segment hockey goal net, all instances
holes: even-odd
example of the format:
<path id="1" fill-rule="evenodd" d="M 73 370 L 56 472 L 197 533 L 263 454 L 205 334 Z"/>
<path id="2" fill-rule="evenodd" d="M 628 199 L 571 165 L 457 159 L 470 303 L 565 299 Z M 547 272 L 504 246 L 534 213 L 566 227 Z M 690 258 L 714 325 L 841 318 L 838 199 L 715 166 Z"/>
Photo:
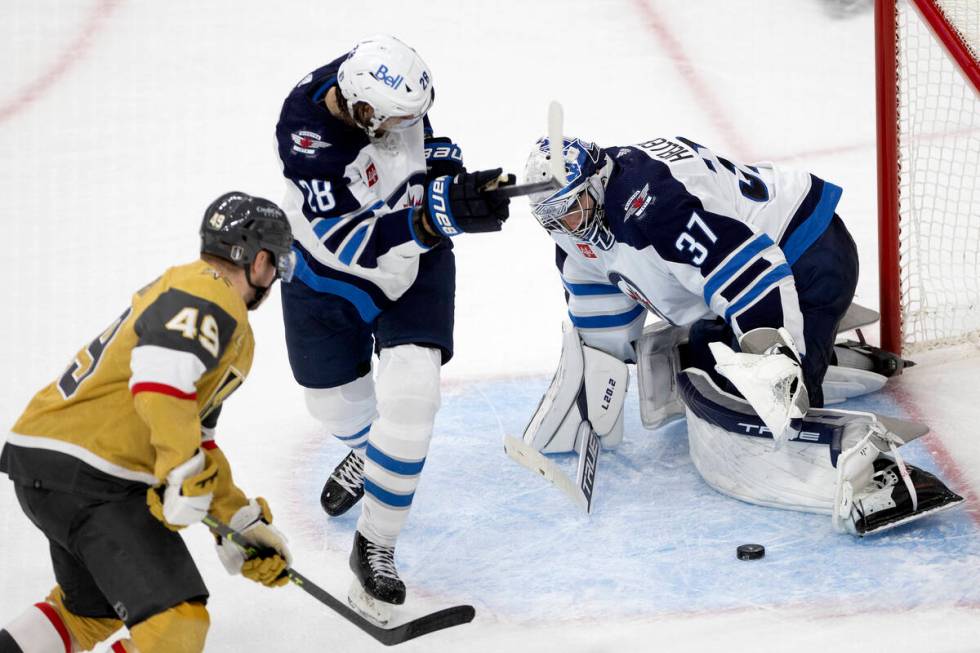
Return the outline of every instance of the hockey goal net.
<path id="1" fill-rule="evenodd" d="M 876 0 L 877 111 L 878 115 L 879 249 L 882 347 L 895 352 L 907 352 L 980 339 L 980 65 L 980 0 Z"/>

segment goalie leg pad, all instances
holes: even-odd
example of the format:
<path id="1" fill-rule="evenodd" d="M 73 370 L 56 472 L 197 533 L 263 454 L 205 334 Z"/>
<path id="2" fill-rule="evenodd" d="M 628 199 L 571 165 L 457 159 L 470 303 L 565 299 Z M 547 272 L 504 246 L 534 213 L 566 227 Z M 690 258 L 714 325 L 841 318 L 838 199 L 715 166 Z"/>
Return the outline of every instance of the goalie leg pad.
<path id="1" fill-rule="evenodd" d="M 679 347 L 687 341 L 688 328 L 673 326 L 666 322 L 660 322 L 646 328 L 637 343 L 637 369 L 640 415 L 643 426 L 648 429 L 655 429 L 667 422 L 684 416 L 684 407 L 678 391 L 676 376 L 681 370 Z"/>
<path id="2" fill-rule="evenodd" d="M 621 442 L 623 435 L 623 407 L 628 384 L 628 370 L 626 364 L 609 354 L 582 344 L 577 330 L 569 324 L 564 323 L 562 354 L 558 368 L 550 385 L 525 429 L 521 439 L 533 449 L 547 453 L 578 451 L 582 446 L 580 425 L 587 420 L 600 439 L 604 448 L 612 448 Z"/>
<path id="3" fill-rule="evenodd" d="M 887 377 L 872 371 L 850 367 L 833 365 L 828 367 L 822 383 L 824 406 L 842 402 L 850 398 L 856 397 L 875 392 L 883 388 L 887 381 Z"/>
<path id="4" fill-rule="evenodd" d="M 792 441 L 778 449 L 774 449 L 772 437 L 752 408 L 743 398 L 720 390 L 710 374 L 700 369 L 690 368 L 682 372 L 679 380 L 687 411 L 689 441 L 692 460 L 705 482 L 718 491 L 738 499 L 759 505 L 827 514 L 831 514 L 837 472 L 833 466 L 827 444 L 814 441 Z"/>

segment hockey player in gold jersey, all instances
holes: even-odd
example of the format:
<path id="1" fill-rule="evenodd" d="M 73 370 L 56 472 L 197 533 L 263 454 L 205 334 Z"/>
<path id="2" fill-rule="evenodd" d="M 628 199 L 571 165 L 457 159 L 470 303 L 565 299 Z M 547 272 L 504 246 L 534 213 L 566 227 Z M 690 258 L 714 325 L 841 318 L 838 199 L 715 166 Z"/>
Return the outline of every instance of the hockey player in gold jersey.
<path id="1" fill-rule="evenodd" d="M 289 553 L 264 498 L 249 499 L 234 483 L 228 461 L 214 441 L 214 427 L 223 403 L 250 372 L 254 342 L 247 311 L 258 307 L 277 278 L 288 280 L 292 273 L 291 232 L 283 211 L 267 200 L 236 192 L 222 195 L 207 208 L 201 227 L 201 259 L 172 269 L 134 294 L 131 305 L 79 353 L 61 376 L 35 396 L 11 430 L 0 457 L 0 470 L 9 475 L 24 513 L 48 538 L 57 585 L 46 598 L 0 630 L 0 653 L 69 653 L 88 650 L 126 624 L 131 639 L 113 650 L 177 653 L 202 651 L 208 627 L 207 589 L 177 529 L 199 522 L 209 512 L 236 529 L 267 555 L 247 560 L 232 543 L 218 540 L 218 555 L 228 570 L 269 586 L 285 584 Z"/>

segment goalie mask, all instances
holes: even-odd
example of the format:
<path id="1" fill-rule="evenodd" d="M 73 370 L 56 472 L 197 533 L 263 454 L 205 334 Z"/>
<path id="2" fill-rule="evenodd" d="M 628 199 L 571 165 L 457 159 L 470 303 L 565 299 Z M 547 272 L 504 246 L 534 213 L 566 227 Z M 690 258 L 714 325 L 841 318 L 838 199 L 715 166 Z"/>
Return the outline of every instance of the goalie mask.
<path id="1" fill-rule="evenodd" d="M 337 79 L 341 93 L 352 108 L 358 102 L 367 103 L 374 111 L 368 125 L 363 125 L 369 136 L 373 137 L 384 121 L 390 118 L 404 118 L 396 124 L 385 127 L 396 132 L 418 123 L 432 106 L 434 99 L 434 90 L 431 74 L 426 64 L 413 49 L 392 36 L 380 35 L 358 42 L 339 68 Z"/>
<path id="2" fill-rule="evenodd" d="M 563 142 L 562 152 L 566 177 L 564 185 L 559 190 L 530 195 L 532 214 L 548 232 L 564 233 L 605 250 L 611 249 L 613 237 L 604 220 L 604 191 L 614 164 L 602 149 L 592 143 L 575 138 L 565 138 Z M 541 138 L 537 142 L 528 159 L 525 169 L 525 183 L 549 180 L 552 176 L 550 165 L 550 144 L 548 138 Z M 564 217 L 581 212 L 581 221 L 573 227 L 569 227 Z M 592 207 L 586 207 L 584 200 L 586 193 L 592 199 Z"/>

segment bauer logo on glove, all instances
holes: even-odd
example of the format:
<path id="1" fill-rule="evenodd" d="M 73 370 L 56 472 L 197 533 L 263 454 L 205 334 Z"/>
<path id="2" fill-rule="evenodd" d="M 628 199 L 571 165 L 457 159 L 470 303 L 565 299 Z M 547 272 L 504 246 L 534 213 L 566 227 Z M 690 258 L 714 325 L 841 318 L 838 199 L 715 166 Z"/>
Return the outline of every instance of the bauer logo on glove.
<path id="1" fill-rule="evenodd" d="M 434 178 L 429 185 L 425 205 L 430 227 L 435 232 L 445 237 L 452 237 L 464 233 L 477 233 L 499 231 L 509 216 L 509 198 L 501 195 L 488 192 L 502 185 L 513 184 L 513 175 L 502 175 L 502 168 L 469 173 L 464 172 L 452 177 L 447 175 Z"/>

